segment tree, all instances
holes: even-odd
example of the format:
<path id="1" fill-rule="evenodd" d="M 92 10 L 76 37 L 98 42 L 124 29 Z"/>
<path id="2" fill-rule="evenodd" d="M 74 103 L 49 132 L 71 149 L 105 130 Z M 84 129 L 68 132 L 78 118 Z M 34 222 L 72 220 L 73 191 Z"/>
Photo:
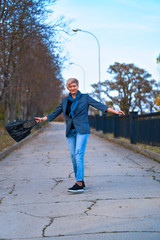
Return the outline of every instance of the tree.
<path id="1" fill-rule="evenodd" d="M 12 105 L 12 110 L 17 111 L 16 114 L 18 118 L 22 118 L 24 119 L 32 117 L 38 114 L 43 115 L 43 113 L 48 111 L 52 107 L 58 103 L 60 98 L 61 92 L 63 89 L 61 73 L 61 64 L 59 61 L 59 57 L 51 54 L 48 48 L 44 43 L 42 38 L 34 36 L 30 36 L 25 43 L 25 48 L 23 48 L 21 54 L 19 55 L 16 73 L 16 84 L 14 87 L 13 95 L 14 97 L 11 102 L 16 104 Z"/>
<path id="2" fill-rule="evenodd" d="M 130 111 L 139 110 L 142 114 L 147 108 L 150 112 L 154 110 L 154 97 L 157 93 L 157 85 L 155 80 L 151 79 L 151 75 L 146 71 L 137 67 L 133 64 L 128 64 L 115 62 L 114 64 L 109 66 L 108 73 L 112 74 L 112 78 L 111 80 L 107 80 L 101 83 L 103 89 L 103 93 L 107 95 L 112 101 L 114 105 L 118 105 L 127 115 Z"/>
<path id="3" fill-rule="evenodd" d="M 4 106 L 5 112 L 5 123 L 17 117 L 21 117 L 25 118 L 33 116 L 33 114 L 41 114 L 51 108 L 51 102 L 57 102 L 60 97 L 62 89 L 62 80 L 61 71 L 63 59 L 61 59 L 59 55 L 54 52 L 57 47 L 57 44 L 53 37 L 55 35 L 55 28 L 58 26 L 63 28 L 67 25 L 64 22 L 60 21 L 56 23 L 52 26 L 48 26 L 45 21 L 49 13 L 46 7 L 49 3 L 53 3 L 57 0 L 4 0 L 1 1 L 0 22 L 0 104 Z"/>

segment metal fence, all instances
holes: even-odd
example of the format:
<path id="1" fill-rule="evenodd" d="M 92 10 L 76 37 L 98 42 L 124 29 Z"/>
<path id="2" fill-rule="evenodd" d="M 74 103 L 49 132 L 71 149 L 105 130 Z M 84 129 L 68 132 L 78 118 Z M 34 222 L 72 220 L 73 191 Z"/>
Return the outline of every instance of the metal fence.
<path id="1" fill-rule="evenodd" d="M 103 131 L 103 133 L 113 133 L 115 138 L 121 137 L 130 139 L 131 144 L 132 143 L 141 143 L 156 146 L 160 146 L 160 112 L 148 114 L 140 115 L 137 114 L 137 112 L 132 112 L 128 115 L 122 116 L 117 115 L 109 116 L 108 117 L 106 113 L 102 116 L 97 115 L 93 116 L 89 115 L 89 120 L 90 126 L 98 131 Z"/>

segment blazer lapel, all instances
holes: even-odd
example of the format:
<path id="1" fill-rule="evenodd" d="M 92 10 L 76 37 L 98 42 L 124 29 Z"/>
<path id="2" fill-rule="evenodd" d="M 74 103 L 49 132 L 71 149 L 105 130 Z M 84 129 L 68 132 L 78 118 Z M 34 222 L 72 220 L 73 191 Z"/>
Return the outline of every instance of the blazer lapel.
<path id="1" fill-rule="evenodd" d="M 70 117 L 66 115 L 66 111 L 68 99 L 66 98 L 63 105 L 63 109 L 64 109 L 63 113 L 67 118 L 71 118 Z"/>

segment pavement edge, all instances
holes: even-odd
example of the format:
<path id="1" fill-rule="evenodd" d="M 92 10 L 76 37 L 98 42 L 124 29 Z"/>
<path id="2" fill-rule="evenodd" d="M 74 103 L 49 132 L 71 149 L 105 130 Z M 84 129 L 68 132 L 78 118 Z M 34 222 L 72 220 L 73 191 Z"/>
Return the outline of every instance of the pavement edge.
<path id="1" fill-rule="evenodd" d="M 114 138 L 106 135 L 100 132 L 96 131 L 92 129 L 91 132 L 92 133 L 107 140 L 112 142 L 116 144 L 118 144 L 124 147 L 133 151 L 141 154 L 158 162 L 159 164 L 160 162 L 160 154 L 154 152 L 150 150 L 146 149 L 141 146 L 140 146 L 133 144 L 130 143 L 123 140 Z"/>

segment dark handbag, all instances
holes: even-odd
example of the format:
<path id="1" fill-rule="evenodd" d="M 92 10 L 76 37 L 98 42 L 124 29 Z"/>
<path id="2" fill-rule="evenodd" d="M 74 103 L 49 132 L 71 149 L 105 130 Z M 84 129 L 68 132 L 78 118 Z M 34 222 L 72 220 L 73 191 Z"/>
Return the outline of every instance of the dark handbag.
<path id="1" fill-rule="evenodd" d="M 6 129 L 10 136 L 17 142 L 18 142 L 25 138 L 31 133 L 31 129 L 38 124 L 34 119 L 32 120 L 27 120 L 25 121 L 19 120 L 12 122 L 11 122 L 6 125 Z"/>

